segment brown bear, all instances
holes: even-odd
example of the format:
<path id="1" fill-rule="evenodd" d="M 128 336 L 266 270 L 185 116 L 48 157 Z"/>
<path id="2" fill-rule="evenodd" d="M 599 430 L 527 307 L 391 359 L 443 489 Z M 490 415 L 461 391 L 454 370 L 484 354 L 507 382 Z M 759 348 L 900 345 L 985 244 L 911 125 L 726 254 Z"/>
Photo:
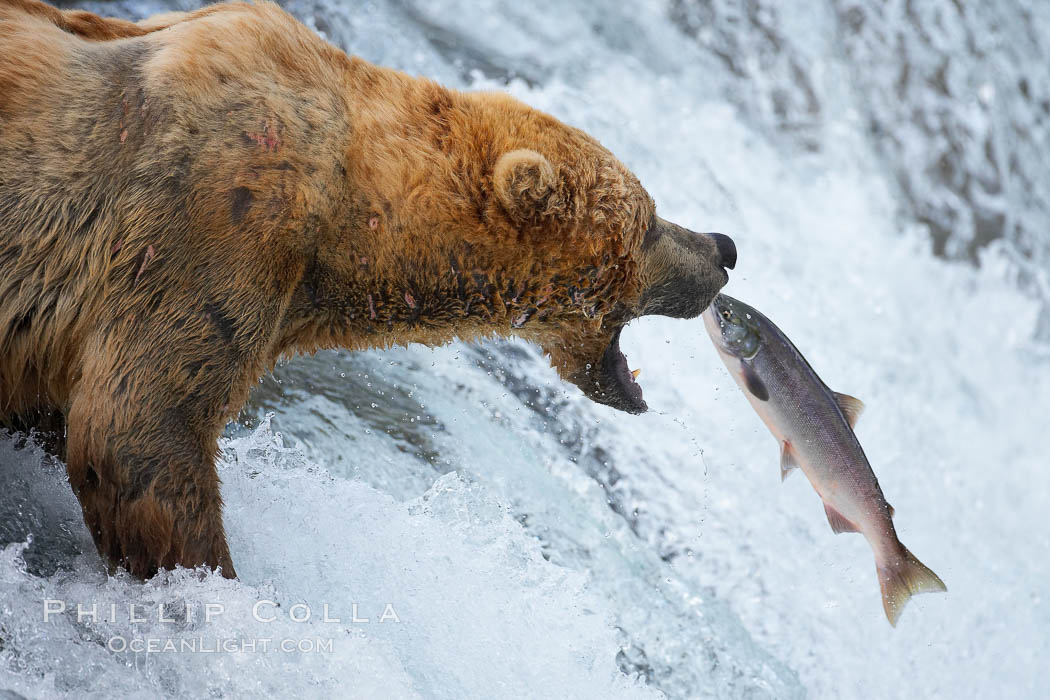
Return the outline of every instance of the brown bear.
<path id="1" fill-rule="evenodd" d="M 214 464 L 219 435 L 245 401 L 252 384 L 282 356 L 334 347 L 360 349 L 514 334 L 541 345 L 561 375 L 595 401 L 634 413 L 647 409 L 617 342 L 623 325 L 644 313 L 695 318 L 725 283 L 737 253 L 728 236 L 693 233 L 656 217 L 652 200 L 633 175 L 593 138 L 505 95 L 456 91 L 354 58 L 326 43 L 274 4 L 221 4 L 135 23 L 53 8 L 35 0 L 0 0 L 0 422 L 9 429 L 50 431 L 102 557 L 142 578 L 164 567 L 205 565 L 235 575 L 223 530 L 219 482 Z"/>

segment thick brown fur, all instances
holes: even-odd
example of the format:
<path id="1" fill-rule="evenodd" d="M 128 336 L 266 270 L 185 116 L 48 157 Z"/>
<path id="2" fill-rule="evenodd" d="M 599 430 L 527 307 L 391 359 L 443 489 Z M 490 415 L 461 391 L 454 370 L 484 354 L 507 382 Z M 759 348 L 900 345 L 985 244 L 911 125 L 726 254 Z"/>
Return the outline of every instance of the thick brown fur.
<path id="1" fill-rule="evenodd" d="M 192 13 L 164 15 L 138 24 L 56 9 L 34 0 L 0 0 L 0 422 L 17 429 L 65 421 L 68 474 L 102 556 L 144 577 L 161 567 L 207 565 L 234 575 L 225 539 L 215 461 L 219 433 L 244 402 L 252 385 L 280 356 L 332 347 L 358 349 L 515 333 L 542 344 L 566 378 L 598 359 L 639 299 L 638 253 L 655 208 L 635 177 L 591 137 L 503 95 L 461 93 L 356 59 L 329 45 L 273 4 L 219 4 Z"/>

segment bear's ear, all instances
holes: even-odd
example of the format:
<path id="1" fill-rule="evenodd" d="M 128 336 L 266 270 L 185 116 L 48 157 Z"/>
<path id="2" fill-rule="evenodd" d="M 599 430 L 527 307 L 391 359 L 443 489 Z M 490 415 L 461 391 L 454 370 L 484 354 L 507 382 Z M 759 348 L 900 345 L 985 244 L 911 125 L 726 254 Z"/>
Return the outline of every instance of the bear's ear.
<path id="1" fill-rule="evenodd" d="M 493 184 L 497 197 L 509 214 L 519 223 L 536 222 L 551 213 L 552 197 L 557 185 L 555 172 L 549 161 L 540 153 L 527 149 L 518 149 L 503 154 L 495 165 L 493 176 Z"/>

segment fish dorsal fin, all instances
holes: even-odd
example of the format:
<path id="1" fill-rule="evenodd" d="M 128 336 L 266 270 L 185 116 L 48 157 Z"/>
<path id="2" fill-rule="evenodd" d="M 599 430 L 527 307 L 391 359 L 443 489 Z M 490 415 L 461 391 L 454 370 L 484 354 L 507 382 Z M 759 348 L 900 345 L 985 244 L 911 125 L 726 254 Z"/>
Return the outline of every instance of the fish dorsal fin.
<path id="1" fill-rule="evenodd" d="M 761 401 L 768 401 L 770 396 L 767 387 L 752 367 L 746 361 L 741 361 L 742 374 L 744 378 L 747 389 L 750 393 Z"/>
<path id="2" fill-rule="evenodd" d="M 833 392 L 835 400 L 845 417 L 851 428 L 854 427 L 861 414 L 864 412 L 865 405 L 862 401 L 850 395 L 837 392 Z"/>
<path id="3" fill-rule="evenodd" d="M 857 526 L 843 516 L 829 504 L 824 503 L 824 505 L 827 517 L 833 531 L 837 534 L 849 532 L 859 532 Z"/>
<path id="4" fill-rule="evenodd" d="M 789 442 L 785 441 L 782 445 L 781 460 L 780 465 L 781 469 L 782 481 L 784 481 L 793 471 L 799 467 L 796 456 Z"/>

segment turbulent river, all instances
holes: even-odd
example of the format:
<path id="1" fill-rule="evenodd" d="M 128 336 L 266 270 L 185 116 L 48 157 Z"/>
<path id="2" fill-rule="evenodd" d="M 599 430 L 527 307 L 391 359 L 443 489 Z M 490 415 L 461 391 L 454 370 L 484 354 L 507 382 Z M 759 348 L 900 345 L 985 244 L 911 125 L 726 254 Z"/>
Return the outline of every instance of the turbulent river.
<path id="1" fill-rule="evenodd" d="M 291 1 L 286 8 L 349 53 L 462 88 L 504 90 L 595 135 L 641 177 L 665 217 L 695 229 L 730 233 L 741 255 L 727 291 L 764 311 L 788 333 L 829 385 L 868 403 L 856 429 L 891 504 L 902 541 L 945 580 L 949 593 L 915 598 L 894 630 L 883 618 L 871 552 L 861 536 L 833 536 L 817 497 L 802 476 L 780 482 L 777 446 L 727 375 L 699 321 L 639 319 L 624 332 L 623 349 L 640 376 L 651 411 L 638 418 L 592 404 L 557 378 L 536 348 L 517 342 L 318 355 L 289 361 L 263 380 L 221 446 L 225 518 L 239 581 L 180 570 L 143 583 L 105 575 L 59 463 L 19 436 L 0 437 L 0 690 L 0 697 L 224 696 L 465 697 L 1038 697 L 1050 657 L 1050 482 L 1047 478 L 1050 365 L 1050 5 L 1041 2 L 680 0 L 637 2 L 467 0 Z M 135 19 L 194 3 L 93 2 L 76 6 Z M 186 645 L 179 651 L 142 648 L 149 639 Z M 97 606 L 96 617 L 76 614 L 76 604 Z"/>

